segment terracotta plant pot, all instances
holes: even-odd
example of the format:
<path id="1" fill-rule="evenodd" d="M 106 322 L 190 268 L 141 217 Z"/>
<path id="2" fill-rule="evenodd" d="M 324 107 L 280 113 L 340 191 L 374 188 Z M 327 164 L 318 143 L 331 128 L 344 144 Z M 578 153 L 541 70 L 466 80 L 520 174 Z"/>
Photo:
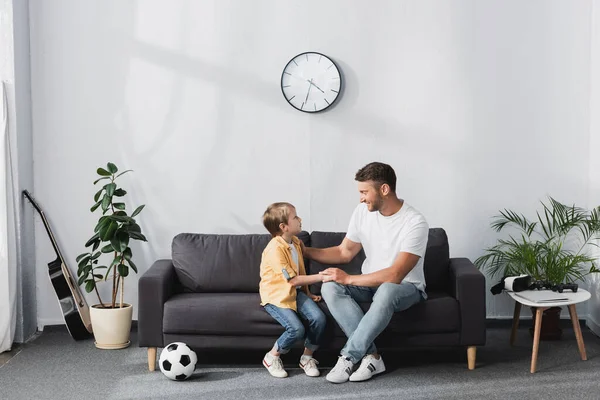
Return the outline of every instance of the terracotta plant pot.
<path id="1" fill-rule="evenodd" d="M 561 307 L 552 307 L 543 311 L 541 328 L 540 331 L 540 340 L 560 340 L 562 335 L 562 330 L 560 327 L 560 316 L 562 309 Z M 533 327 L 529 328 L 529 331 L 532 337 L 534 336 L 534 330 L 536 315 L 536 308 L 531 307 L 532 315 L 532 323 Z"/>
<path id="2" fill-rule="evenodd" d="M 96 347 L 102 349 L 120 349 L 128 347 L 130 343 L 129 339 L 130 335 L 133 307 L 129 304 L 124 304 L 123 308 L 103 308 L 98 303 L 90 308 L 90 317 L 94 334 Z"/>

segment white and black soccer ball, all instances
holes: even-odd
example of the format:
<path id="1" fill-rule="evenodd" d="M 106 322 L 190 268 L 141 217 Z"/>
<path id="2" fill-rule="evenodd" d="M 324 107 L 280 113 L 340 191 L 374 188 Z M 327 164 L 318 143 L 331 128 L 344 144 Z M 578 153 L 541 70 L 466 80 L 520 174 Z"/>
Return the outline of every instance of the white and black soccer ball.
<path id="1" fill-rule="evenodd" d="M 194 372 L 197 361 L 197 355 L 193 350 L 184 343 L 180 342 L 175 342 L 166 346 L 162 351 L 159 358 L 159 367 L 165 376 L 172 380 L 184 380 L 190 377 Z"/>

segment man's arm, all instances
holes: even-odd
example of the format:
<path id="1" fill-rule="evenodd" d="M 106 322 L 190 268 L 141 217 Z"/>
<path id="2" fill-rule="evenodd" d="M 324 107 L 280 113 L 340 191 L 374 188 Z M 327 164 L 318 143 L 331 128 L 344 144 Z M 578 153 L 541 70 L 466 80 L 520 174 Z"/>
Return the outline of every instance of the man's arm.
<path id="1" fill-rule="evenodd" d="M 361 244 L 352 241 L 345 237 L 343 241 L 340 245 L 323 249 L 311 247 L 304 247 L 302 244 L 303 250 L 303 254 L 308 258 L 324 264 L 345 264 L 350 262 L 358 253 L 362 248 Z"/>
<path id="2" fill-rule="evenodd" d="M 323 276 L 323 282 L 334 281 L 341 284 L 370 287 L 375 287 L 385 283 L 394 283 L 399 284 L 416 265 L 420 257 L 414 254 L 406 252 L 400 252 L 396 258 L 392 266 L 372 273 L 357 275 L 350 275 L 338 268 L 329 268 L 321 272 Z"/>

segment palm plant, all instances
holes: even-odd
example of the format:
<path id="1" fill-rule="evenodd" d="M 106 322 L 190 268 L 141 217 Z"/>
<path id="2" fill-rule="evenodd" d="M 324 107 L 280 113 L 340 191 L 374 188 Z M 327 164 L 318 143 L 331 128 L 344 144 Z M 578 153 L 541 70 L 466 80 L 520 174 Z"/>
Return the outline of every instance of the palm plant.
<path id="1" fill-rule="evenodd" d="M 117 178 L 132 170 L 127 170 L 117 175 L 118 169 L 114 163 L 108 163 L 106 169 L 98 167 L 97 172 L 100 178 L 94 181 L 94 185 L 105 180 L 109 180 L 94 196 L 94 204 L 91 208 L 91 212 L 101 209 L 102 214 L 94 230 L 94 235 L 86 242 L 85 247 L 91 247 L 90 251 L 81 254 L 77 257 L 78 267 L 78 283 L 81 287 L 84 283 L 86 292 L 95 291 L 102 308 L 115 308 L 117 304 L 117 298 L 120 290 L 120 307 L 123 308 L 123 298 L 124 280 L 129 274 L 129 267 L 137 274 L 137 268 L 132 259 L 132 251 L 129 246 L 130 240 L 147 241 L 134 217 L 142 211 L 144 205 L 137 207 L 130 216 L 127 215 L 125 203 L 120 199 L 128 193 L 114 183 Z M 107 280 L 112 277 L 112 291 L 110 304 L 103 303 L 97 287 L 98 282 Z M 109 265 L 99 265 L 100 255 L 112 253 L 112 260 Z"/>
<path id="2" fill-rule="evenodd" d="M 552 284 L 569 283 L 584 279 L 588 274 L 600 272 L 597 266 L 597 260 L 587 252 L 589 245 L 598 246 L 596 242 L 600 237 L 600 206 L 589 211 L 578 207 L 565 205 L 550 197 L 547 205 L 542 200 L 543 212 L 537 212 L 537 220 L 529 220 L 523 215 L 507 209 L 502 210 L 490 226 L 498 232 L 507 227 L 516 227 L 520 234 L 515 236 L 509 235 L 509 239 L 500 239 L 496 245 L 485 250 L 486 254 L 475 260 L 475 264 L 479 269 L 487 268 L 492 276 L 514 276 L 522 274 L 530 275 L 533 280 L 548 282 Z"/>

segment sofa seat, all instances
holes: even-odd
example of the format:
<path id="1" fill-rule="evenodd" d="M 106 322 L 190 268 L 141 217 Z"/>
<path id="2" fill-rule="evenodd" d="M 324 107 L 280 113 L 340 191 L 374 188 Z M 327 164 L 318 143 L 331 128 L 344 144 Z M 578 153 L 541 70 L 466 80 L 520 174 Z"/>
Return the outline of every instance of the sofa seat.
<path id="1" fill-rule="evenodd" d="M 283 332 L 283 328 L 260 306 L 260 297 L 258 293 L 183 293 L 172 296 L 164 305 L 163 332 L 173 334 L 222 335 L 257 336 L 278 336 Z"/>
<path id="2" fill-rule="evenodd" d="M 248 336 L 278 336 L 283 332 L 283 328 L 259 305 L 260 299 L 259 295 L 254 293 L 185 293 L 175 295 L 164 304 L 163 332 L 171 334 L 231 335 Z M 432 333 L 456 332 L 460 330 L 458 302 L 450 296 L 442 294 L 430 294 L 428 300 L 400 313 L 395 313 L 386 331 L 399 334 Z M 343 337 L 345 336 L 331 315 L 325 302 L 320 302 L 319 305 L 326 315 L 334 336 Z M 363 311 L 367 312 L 372 303 L 359 303 Z M 202 315 L 202 318 L 190 318 L 190 315 Z"/>

